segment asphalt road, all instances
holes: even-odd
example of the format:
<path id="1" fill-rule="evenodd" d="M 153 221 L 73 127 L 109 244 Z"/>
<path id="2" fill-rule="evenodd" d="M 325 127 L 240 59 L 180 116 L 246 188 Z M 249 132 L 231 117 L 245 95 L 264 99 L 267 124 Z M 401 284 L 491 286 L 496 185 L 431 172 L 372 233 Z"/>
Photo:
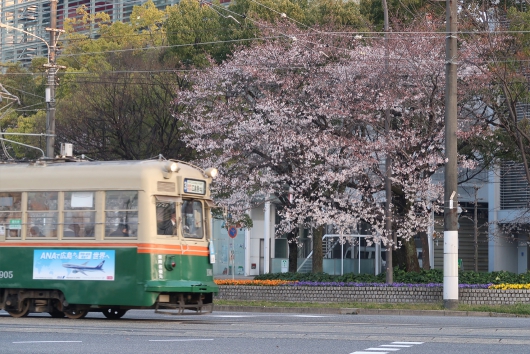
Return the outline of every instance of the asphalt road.
<path id="1" fill-rule="evenodd" d="M 495 353 L 526 354 L 530 352 L 530 318 L 462 317 L 440 316 L 346 315 L 322 314 L 220 312 L 199 316 L 176 316 L 156 314 L 152 311 L 129 311 L 121 320 L 108 320 L 98 313 L 91 313 L 83 320 L 54 319 L 44 314 L 32 314 L 28 317 L 15 319 L 0 310 L 0 353 L 69 353 L 228 353 L 232 354 L 263 353 L 304 353 L 348 354 L 381 353 L 415 354 L 464 353 Z"/>

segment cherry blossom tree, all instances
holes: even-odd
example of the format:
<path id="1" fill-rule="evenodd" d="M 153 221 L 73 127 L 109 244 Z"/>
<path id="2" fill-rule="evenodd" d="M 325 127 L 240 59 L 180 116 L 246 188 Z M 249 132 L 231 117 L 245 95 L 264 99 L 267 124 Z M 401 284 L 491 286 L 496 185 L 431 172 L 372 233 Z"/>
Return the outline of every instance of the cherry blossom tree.
<path id="1" fill-rule="evenodd" d="M 219 202 L 228 205 L 233 212 L 243 212 L 254 204 L 272 197 L 281 204 L 280 213 L 282 220 L 277 229 L 277 235 L 287 234 L 290 244 L 290 271 L 296 271 L 296 237 L 298 228 L 317 228 L 332 224 L 338 234 L 353 234 L 361 221 L 371 225 L 372 242 L 388 242 L 384 226 L 384 158 L 389 154 L 394 162 L 392 183 L 394 219 L 393 230 L 397 241 L 396 246 L 411 250 L 405 261 L 409 270 L 419 270 L 413 239 L 414 235 L 427 229 L 429 212 L 443 204 L 443 188 L 431 181 L 430 176 L 444 164 L 444 35 L 423 27 L 415 27 L 408 33 L 392 34 L 388 50 L 391 71 L 384 70 L 385 46 L 381 37 L 366 38 L 350 33 L 303 32 L 287 26 L 274 28 L 286 39 L 257 44 L 234 53 L 230 60 L 189 77 L 193 84 L 191 89 L 178 91 L 175 102 L 178 107 L 176 115 L 188 128 L 187 142 L 201 154 L 206 165 L 218 165 L 221 173 L 215 187 Z M 474 137 L 486 134 L 482 122 L 476 114 L 465 114 L 475 105 L 477 88 L 488 77 L 465 61 L 468 43 L 463 43 L 460 71 L 461 144 Z M 387 107 L 391 109 L 392 127 L 389 133 L 384 130 L 384 112 Z M 461 155 L 462 167 L 475 167 L 471 160 Z"/>
<path id="2" fill-rule="evenodd" d="M 473 37 L 473 41 L 482 43 L 476 46 L 475 58 L 488 63 L 487 70 L 491 78 L 489 84 L 481 93 L 482 108 L 491 111 L 487 118 L 494 131 L 491 142 L 480 147 L 481 155 L 490 159 L 484 166 L 496 166 L 501 173 L 517 181 L 518 193 L 523 196 L 530 186 L 530 93 L 529 89 L 530 75 L 530 68 L 528 64 L 530 59 L 530 11 L 524 3 L 508 1 L 501 4 L 494 2 L 486 4 L 480 2 L 470 1 L 469 5 L 463 8 L 466 18 L 473 20 L 464 22 L 467 27 L 463 27 L 462 31 Z M 519 200 L 516 214 L 507 220 L 503 219 L 489 222 L 496 227 L 491 236 L 510 242 L 521 240 L 513 236 L 518 234 L 525 235 L 530 231 L 530 203 L 523 197 Z"/>

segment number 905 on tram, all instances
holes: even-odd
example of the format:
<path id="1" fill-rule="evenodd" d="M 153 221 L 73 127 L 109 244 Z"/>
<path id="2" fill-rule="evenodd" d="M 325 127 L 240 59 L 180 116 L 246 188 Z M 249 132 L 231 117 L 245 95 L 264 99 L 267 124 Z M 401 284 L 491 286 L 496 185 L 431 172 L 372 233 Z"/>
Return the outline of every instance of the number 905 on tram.
<path id="1" fill-rule="evenodd" d="M 21 317 L 33 312 L 45 312 L 54 317 L 83 318 L 89 312 L 101 312 L 108 318 L 121 318 L 128 309 L 154 309 L 159 312 L 179 314 L 198 314 L 211 312 L 213 308 L 213 296 L 219 291 L 213 280 L 211 246 L 211 224 L 210 213 L 213 203 L 210 197 L 210 185 L 217 172 L 214 168 L 203 170 L 185 162 L 161 159 L 140 161 L 113 161 L 101 162 L 58 159 L 28 163 L 0 163 L 0 307 L 14 317 Z"/>

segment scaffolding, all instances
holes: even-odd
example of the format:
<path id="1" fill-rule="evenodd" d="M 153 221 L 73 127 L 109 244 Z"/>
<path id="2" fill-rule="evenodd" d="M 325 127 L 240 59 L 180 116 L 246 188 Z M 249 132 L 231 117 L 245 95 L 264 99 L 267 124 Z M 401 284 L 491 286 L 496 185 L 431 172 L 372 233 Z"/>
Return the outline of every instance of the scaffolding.
<path id="1" fill-rule="evenodd" d="M 24 66 L 28 66 L 34 57 L 47 57 L 48 49 L 43 41 L 39 40 L 35 36 L 42 38 L 49 42 L 49 34 L 45 28 L 50 26 L 50 0 L 0 0 L 0 22 L 16 28 L 22 31 L 10 30 L 6 28 L 0 28 L 0 63 L 20 63 Z M 64 19 L 74 19 L 80 16 L 75 10 L 84 5 L 89 13 L 104 12 L 110 16 L 112 22 L 128 22 L 134 6 L 142 5 L 147 0 L 58 0 L 57 9 L 57 28 L 64 29 Z M 179 0 L 153 0 L 155 6 L 161 10 L 179 2 Z M 89 29 L 88 34 L 95 34 L 97 29 L 93 26 Z"/>

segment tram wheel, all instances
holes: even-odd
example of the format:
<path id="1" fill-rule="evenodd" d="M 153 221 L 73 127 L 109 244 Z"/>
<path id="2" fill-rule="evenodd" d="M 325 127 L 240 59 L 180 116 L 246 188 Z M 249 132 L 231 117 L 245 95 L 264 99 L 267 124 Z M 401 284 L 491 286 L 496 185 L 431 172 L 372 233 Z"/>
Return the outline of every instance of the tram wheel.
<path id="1" fill-rule="evenodd" d="M 50 316 L 53 318 L 63 318 L 65 317 L 65 313 L 56 309 L 52 310 L 54 311 L 49 312 Z"/>
<path id="2" fill-rule="evenodd" d="M 76 310 L 72 310 L 64 311 L 65 316 L 71 319 L 81 319 L 85 317 L 88 313 L 88 310 L 74 309 Z"/>
<path id="3" fill-rule="evenodd" d="M 119 319 L 124 316 L 127 311 L 127 310 L 113 308 L 109 308 L 102 311 L 103 314 L 106 318 L 111 319 Z"/>
<path id="4" fill-rule="evenodd" d="M 19 310 L 7 310 L 7 311 L 12 317 L 17 318 L 24 317 L 28 315 L 30 311 L 30 307 L 31 303 L 28 299 L 24 299 L 22 303 L 22 308 L 19 312 Z"/>

